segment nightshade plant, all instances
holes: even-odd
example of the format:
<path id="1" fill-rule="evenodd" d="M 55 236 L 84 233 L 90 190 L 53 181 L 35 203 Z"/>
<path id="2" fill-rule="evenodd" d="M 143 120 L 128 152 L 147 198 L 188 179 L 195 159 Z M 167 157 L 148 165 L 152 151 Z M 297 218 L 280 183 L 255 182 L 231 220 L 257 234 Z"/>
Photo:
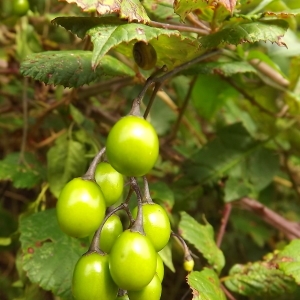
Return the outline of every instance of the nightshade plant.
<path id="1" fill-rule="evenodd" d="M 0 2 L 1 29 L 1 37 L 0 104 L 1 153 L 5 154 L 0 163 L 1 195 L 4 199 L 0 209 L 0 246 L 17 268 L 11 268 L 4 258 L 0 262 L 6 269 L 0 276 L 0 299 L 93 299 L 197 299 L 204 300 L 274 299 L 291 300 L 300 298 L 300 229 L 299 225 L 300 147 L 299 107 L 300 77 L 299 2 L 289 0 L 216 0 L 113 0 L 109 1 L 87 0 L 46 1 L 30 0 L 22 11 L 16 12 L 8 0 Z M 111 239 L 105 239 L 105 230 L 113 218 L 118 225 L 111 232 Z M 12 199 L 21 202 L 14 206 Z"/>

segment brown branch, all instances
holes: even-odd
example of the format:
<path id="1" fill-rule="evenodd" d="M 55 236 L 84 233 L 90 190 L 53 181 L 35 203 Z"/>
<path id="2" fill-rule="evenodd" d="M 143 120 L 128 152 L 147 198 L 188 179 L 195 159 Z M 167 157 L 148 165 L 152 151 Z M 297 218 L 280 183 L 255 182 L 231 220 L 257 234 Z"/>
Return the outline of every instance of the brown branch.
<path id="1" fill-rule="evenodd" d="M 216 243 L 218 247 L 220 247 L 225 233 L 226 227 L 228 223 L 228 222 L 231 212 L 232 207 L 231 203 L 226 203 L 223 211 L 223 215 L 221 221 L 221 225 L 217 236 Z"/>
<path id="2" fill-rule="evenodd" d="M 234 202 L 235 206 L 245 209 L 254 213 L 267 223 L 283 233 L 290 240 L 300 238 L 300 224 L 296 222 L 289 221 L 272 210 L 268 208 L 256 200 L 245 197 L 238 201 Z"/>
<path id="3" fill-rule="evenodd" d="M 236 299 L 227 289 L 223 284 L 221 284 L 221 288 L 225 294 L 228 299 L 231 300 L 236 300 Z"/>
<path id="4" fill-rule="evenodd" d="M 209 31 L 201 28 L 191 27 L 186 25 L 176 24 L 170 24 L 153 21 L 150 21 L 149 24 L 150 26 L 160 28 L 166 29 L 175 30 L 186 32 L 190 32 L 197 33 L 201 35 L 207 35 L 211 32 Z"/>

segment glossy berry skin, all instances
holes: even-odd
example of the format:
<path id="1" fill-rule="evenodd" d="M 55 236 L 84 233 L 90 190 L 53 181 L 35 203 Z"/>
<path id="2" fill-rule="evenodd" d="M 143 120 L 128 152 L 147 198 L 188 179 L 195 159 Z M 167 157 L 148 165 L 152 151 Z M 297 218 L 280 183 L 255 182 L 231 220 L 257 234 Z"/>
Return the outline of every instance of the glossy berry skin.
<path id="1" fill-rule="evenodd" d="M 101 255 L 95 252 L 94 253 L 82 256 L 78 261 L 76 265 L 73 273 L 72 284 L 72 294 L 76 300 L 94 300 L 98 299 L 105 300 L 115 300 L 118 292 L 118 288 L 112 279 L 109 270 L 108 255 Z"/>
<path id="2" fill-rule="evenodd" d="M 80 238 L 88 236 L 98 229 L 105 215 L 105 210 L 106 208 L 104 198 L 100 188 L 95 182 L 76 177 L 65 185 L 61 192 L 56 206 L 57 218 L 60 228 L 67 234 L 73 237 Z"/>
<path id="3" fill-rule="evenodd" d="M 126 230 L 116 240 L 111 250 L 109 257 L 110 272 L 113 279 L 120 288 L 126 290 L 140 290 L 148 284 L 149 284 L 156 272 L 157 255 L 149 239 L 145 236 L 137 232 L 131 232 L 130 230 Z"/>
<path id="4" fill-rule="evenodd" d="M 146 174 L 152 169 L 157 159 L 159 151 L 159 143 L 157 135 L 152 125 L 142 117 L 129 115 L 120 119 L 112 128 L 108 136 L 106 146 L 106 153 L 109 161 L 113 167 L 115 169 L 120 173 L 127 176 L 134 177 L 144 176 Z"/>
<path id="5" fill-rule="evenodd" d="M 95 172 L 95 180 L 100 187 L 104 196 L 104 197 L 106 204 L 107 208 L 108 207 L 116 203 L 122 195 L 123 191 L 124 182 L 123 175 L 116 171 L 109 163 L 105 162 L 102 162 L 97 165 Z"/>
<path id="6" fill-rule="evenodd" d="M 192 259 L 188 259 L 190 260 L 184 260 L 184 261 L 183 265 L 185 270 L 188 272 L 189 272 L 193 271 L 194 265 L 194 260 Z"/>
<path id="7" fill-rule="evenodd" d="M 155 203 L 152 204 L 148 203 L 144 203 L 142 206 L 143 218 L 143 222 L 144 230 L 146 235 L 150 240 L 154 247 L 157 252 L 163 249 L 167 244 L 169 240 L 171 232 L 171 228 L 169 218 L 167 214 L 163 208 L 159 205 Z M 135 218 L 137 214 L 137 206 L 133 211 L 133 217 Z"/>
<path id="8" fill-rule="evenodd" d="M 157 252 L 157 262 L 156 273 L 158 277 L 160 280 L 160 282 L 162 282 L 164 277 L 164 265 L 162 260 L 159 254 Z"/>
<path id="9" fill-rule="evenodd" d="M 156 274 L 148 285 L 139 291 L 128 291 L 128 295 L 130 300 L 160 300 L 161 296 L 162 290 L 161 282 L 159 278 Z"/>
<path id="10" fill-rule="evenodd" d="M 123 228 L 122 223 L 118 215 L 112 214 L 105 223 L 103 227 L 100 235 L 100 239 L 99 246 L 101 250 L 107 253 L 110 253 L 112 247 L 115 241 L 119 235 L 123 232 Z"/>
<path id="11" fill-rule="evenodd" d="M 26 14 L 30 7 L 29 8 L 29 4 L 28 0 L 13 0 L 12 4 L 12 10 L 13 14 L 20 17 Z"/>

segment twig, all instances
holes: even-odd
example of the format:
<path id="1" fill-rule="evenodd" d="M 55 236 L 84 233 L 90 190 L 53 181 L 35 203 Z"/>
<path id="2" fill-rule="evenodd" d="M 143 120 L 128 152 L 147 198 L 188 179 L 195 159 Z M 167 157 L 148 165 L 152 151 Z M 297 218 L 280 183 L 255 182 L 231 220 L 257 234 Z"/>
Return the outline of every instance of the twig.
<path id="1" fill-rule="evenodd" d="M 204 21 L 200 21 L 197 17 L 193 12 L 192 12 L 188 14 L 186 18 L 193 24 L 200 28 L 201 28 L 208 31 L 209 33 L 210 31 L 211 30 L 209 26 L 204 23 Z"/>
<path id="2" fill-rule="evenodd" d="M 54 132 L 52 135 L 45 139 L 40 142 L 32 142 L 33 146 L 36 148 L 41 148 L 50 144 L 62 135 L 68 130 L 65 129 L 64 129 L 60 130 L 60 131 L 56 133 Z"/>
<path id="3" fill-rule="evenodd" d="M 150 26 L 154 27 L 167 29 L 176 30 L 184 32 L 190 32 L 197 33 L 201 35 L 208 35 L 210 31 L 209 30 L 195 27 L 191 27 L 186 25 L 178 24 L 170 24 L 153 21 L 150 21 L 149 24 Z"/>
<path id="4" fill-rule="evenodd" d="M 228 223 L 228 222 L 231 212 L 232 207 L 231 203 L 226 203 L 223 212 L 223 216 L 221 220 L 221 225 L 219 230 L 218 233 L 216 241 L 217 246 L 220 247 L 225 233 L 226 227 Z"/>
<path id="5" fill-rule="evenodd" d="M 258 216 L 264 221 L 278 230 L 284 233 L 286 237 L 290 240 L 300 238 L 300 224 L 287 220 L 272 210 L 268 208 L 259 202 L 250 198 L 244 197 L 238 201 L 233 203 L 234 205 L 253 212 Z"/>
<path id="6" fill-rule="evenodd" d="M 223 284 L 221 284 L 221 288 L 229 300 L 236 300 L 236 299 L 227 289 Z"/>
<path id="7" fill-rule="evenodd" d="M 175 124 L 173 128 L 172 132 L 170 136 L 170 140 L 173 140 L 176 136 L 178 130 L 184 114 L 190 99 L 193 88 L 196 81 L 197 77 L 195 76 L 190 83 L 189 89 L 183 103 L 181 108 L 179 109 L 179 113 Z"/>

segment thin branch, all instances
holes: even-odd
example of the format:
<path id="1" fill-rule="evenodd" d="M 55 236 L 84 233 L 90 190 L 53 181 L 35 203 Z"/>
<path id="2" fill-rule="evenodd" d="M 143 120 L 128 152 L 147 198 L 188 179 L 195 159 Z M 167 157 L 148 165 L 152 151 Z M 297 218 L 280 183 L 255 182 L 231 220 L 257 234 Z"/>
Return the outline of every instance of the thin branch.
<path id="1" fill-rule="evenodd" d="M 173 128 L 172 132 L 170 136 L 170 140 L 173 140 L 176 136 L 178 130 L 183 117 L 188 104 L 190 99 L 193 88 L 197 78 L 197 76 L 195 76 L 190 83 L 188 91 L 181 108 L 179 109 L 179 113 L 175 124 Z"/>
<path id="2" fill-rule="evenodd" d="M 170 24 L 153 21 L 150 21 L 149 25 L 153 27 L 161 28 L 166 29 L 177 30 L 183 32 L 190 32 L 197 33 L 201 35 L 208 35 L 210 31 L 209 30 L 195 27 L 191 27 L 186 25 L 178 24 Z"/>
<path id="3" fill-rule="evenodd" d="M 231 213 L 232 207 L 231 203 L 226 203 L 223 212 L 223 216 L 221 220 L 221 225 L 217 236 L 216 243 L 219 248 L 220 248 L 225 232 L 228 222 L 229 218 Z"/>
<path id="4" fill-rule="evenodd" d="M 250 211 L 254 213 L 267 223 L 283 233 L 290 240 L 300 238 L 300 224 L 287 220 L 272 210 L 268 208 L 259 202 L 255 200 L 250 198 L 245 197 L 233 203 L 234 205 Z"/>
<path id="5" fill-rule="evenodd" d="M 196 15 L 192 12 L 188 14 L 186 18 L 193 24 L 200 28 L 201 28 L 208 31 L 209 33 L 211 29 L 210 28 L 207 22 L 207 26 L 204 22 L 204 21 L 199 20 Z"/>
<path id="6" fill-rule="evenodd" d="M 225 294 L 228 299 L 231 300 L 236 300 L 236 299 L 226 288 L 223 284 L 221 284 L 221 288 Z"/>

